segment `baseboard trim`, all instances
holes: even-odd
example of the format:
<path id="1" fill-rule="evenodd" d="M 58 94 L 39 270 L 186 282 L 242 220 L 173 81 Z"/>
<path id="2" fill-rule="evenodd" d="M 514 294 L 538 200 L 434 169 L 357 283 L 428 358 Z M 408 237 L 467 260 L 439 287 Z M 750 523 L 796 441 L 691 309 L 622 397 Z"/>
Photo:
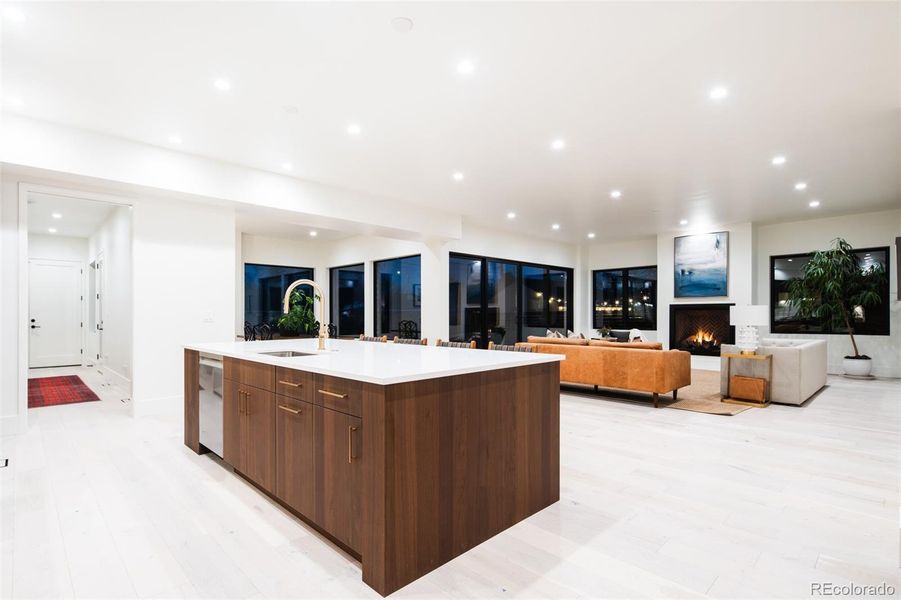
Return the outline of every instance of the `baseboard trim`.
<path id="1" fill-rule="evenodd" d="M 178 395 L 157 397 L 138 400 L 133 400 L 133 417 L 158 416 L 180 411 L 182 408 L 182 401 L 183 395 Z"/>
<path id="2" fill-rule="evenodd" d="M 131 386 L 131 380 L 118 372 L 114 369 L 102 364 L 98 365 L 96 364 L 91 367 L 104 374 L 109 375 L 119 380 L 119 383 L 124 385 Z"/>

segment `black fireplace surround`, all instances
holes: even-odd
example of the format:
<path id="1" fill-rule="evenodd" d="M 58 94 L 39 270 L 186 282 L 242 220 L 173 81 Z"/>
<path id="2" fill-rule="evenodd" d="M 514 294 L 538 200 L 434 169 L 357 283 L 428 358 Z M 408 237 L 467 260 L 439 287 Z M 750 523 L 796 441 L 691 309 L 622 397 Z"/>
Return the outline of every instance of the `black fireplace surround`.
<path id="1" fill-rule="evenodd" d="M 670 348 L 687 351 L 694 355 L 719 356 L 721 344 L 734 344 L 735 329 L 730 323 L 729 303 L 711 303 L 709 304 L 670 304 Z"/>

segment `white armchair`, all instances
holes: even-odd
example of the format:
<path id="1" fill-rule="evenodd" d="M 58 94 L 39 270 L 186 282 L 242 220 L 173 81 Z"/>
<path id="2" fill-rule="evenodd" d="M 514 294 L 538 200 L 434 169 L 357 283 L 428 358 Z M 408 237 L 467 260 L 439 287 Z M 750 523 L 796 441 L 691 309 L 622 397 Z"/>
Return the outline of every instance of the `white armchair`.
<path id="1" fill-rule="evenodd" d="M 773 355 L 773 370 L 770 385 L 770 397 L 772 402 L 785 404 L 800 405 L 824 386 L 826 382 L 827 366 L 827 348 L 825 340 L 816 340 L 781 338 L 763 338 L 756 353 Z M 757 371 L 764 365 L 748 364 L 754 361 L 733 361 L 731 374 L 755 377 L 766 377 L 765 373 Z M 721 359 L 721 393 L 725 394 L 726 384 L 725 359 Z M 733 345 L 725 344 L 721 347 L 723 353 L 740 351 Z"/>

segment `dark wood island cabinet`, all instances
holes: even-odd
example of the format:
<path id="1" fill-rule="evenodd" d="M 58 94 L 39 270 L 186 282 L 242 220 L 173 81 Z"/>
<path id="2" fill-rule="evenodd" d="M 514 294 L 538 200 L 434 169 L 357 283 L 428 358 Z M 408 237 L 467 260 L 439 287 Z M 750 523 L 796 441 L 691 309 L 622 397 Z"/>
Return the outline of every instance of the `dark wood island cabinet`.
<path id="1" fill-rule="evenodd" d="M 246 479 L 361 560 L 364 582 L 383 595 L 389 594 L 559 499 L 559 366 L 556 359 L 468 373 L 389 384 L 380 384 L 308 371 L 226 356 L 224 361 L 223 410 L 223 460 Z M 198 350 L 185 350 L 185 443 L 198 454 L 206 450 L 198 440 L 197 377 Z"/>

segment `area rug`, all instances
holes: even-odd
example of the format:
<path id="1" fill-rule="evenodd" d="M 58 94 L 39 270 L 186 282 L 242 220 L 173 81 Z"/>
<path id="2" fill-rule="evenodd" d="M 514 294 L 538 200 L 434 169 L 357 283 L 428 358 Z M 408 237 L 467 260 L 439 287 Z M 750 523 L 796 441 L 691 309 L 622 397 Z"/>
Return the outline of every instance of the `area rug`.
<path id="1" fill-rule="evenodd" d="M 76 375 L 60 376 L 37 378 L 29 378 L 28 383 L 28 407 L 32 408 L 85 402 L 100 401 L 99 397 Z"/>
<path id="2" fill-rule="evenodd" d="M 736 415 L 752 407 L 720 402 L 720 373 L 716 371 L 693 369 L 691 373 L 691 385 L 678 390 L 677 400 L 673 400 L 671 396 L 661 396 L 660 405 L 664 407 L 703 413 L 721 415 Z"/>

